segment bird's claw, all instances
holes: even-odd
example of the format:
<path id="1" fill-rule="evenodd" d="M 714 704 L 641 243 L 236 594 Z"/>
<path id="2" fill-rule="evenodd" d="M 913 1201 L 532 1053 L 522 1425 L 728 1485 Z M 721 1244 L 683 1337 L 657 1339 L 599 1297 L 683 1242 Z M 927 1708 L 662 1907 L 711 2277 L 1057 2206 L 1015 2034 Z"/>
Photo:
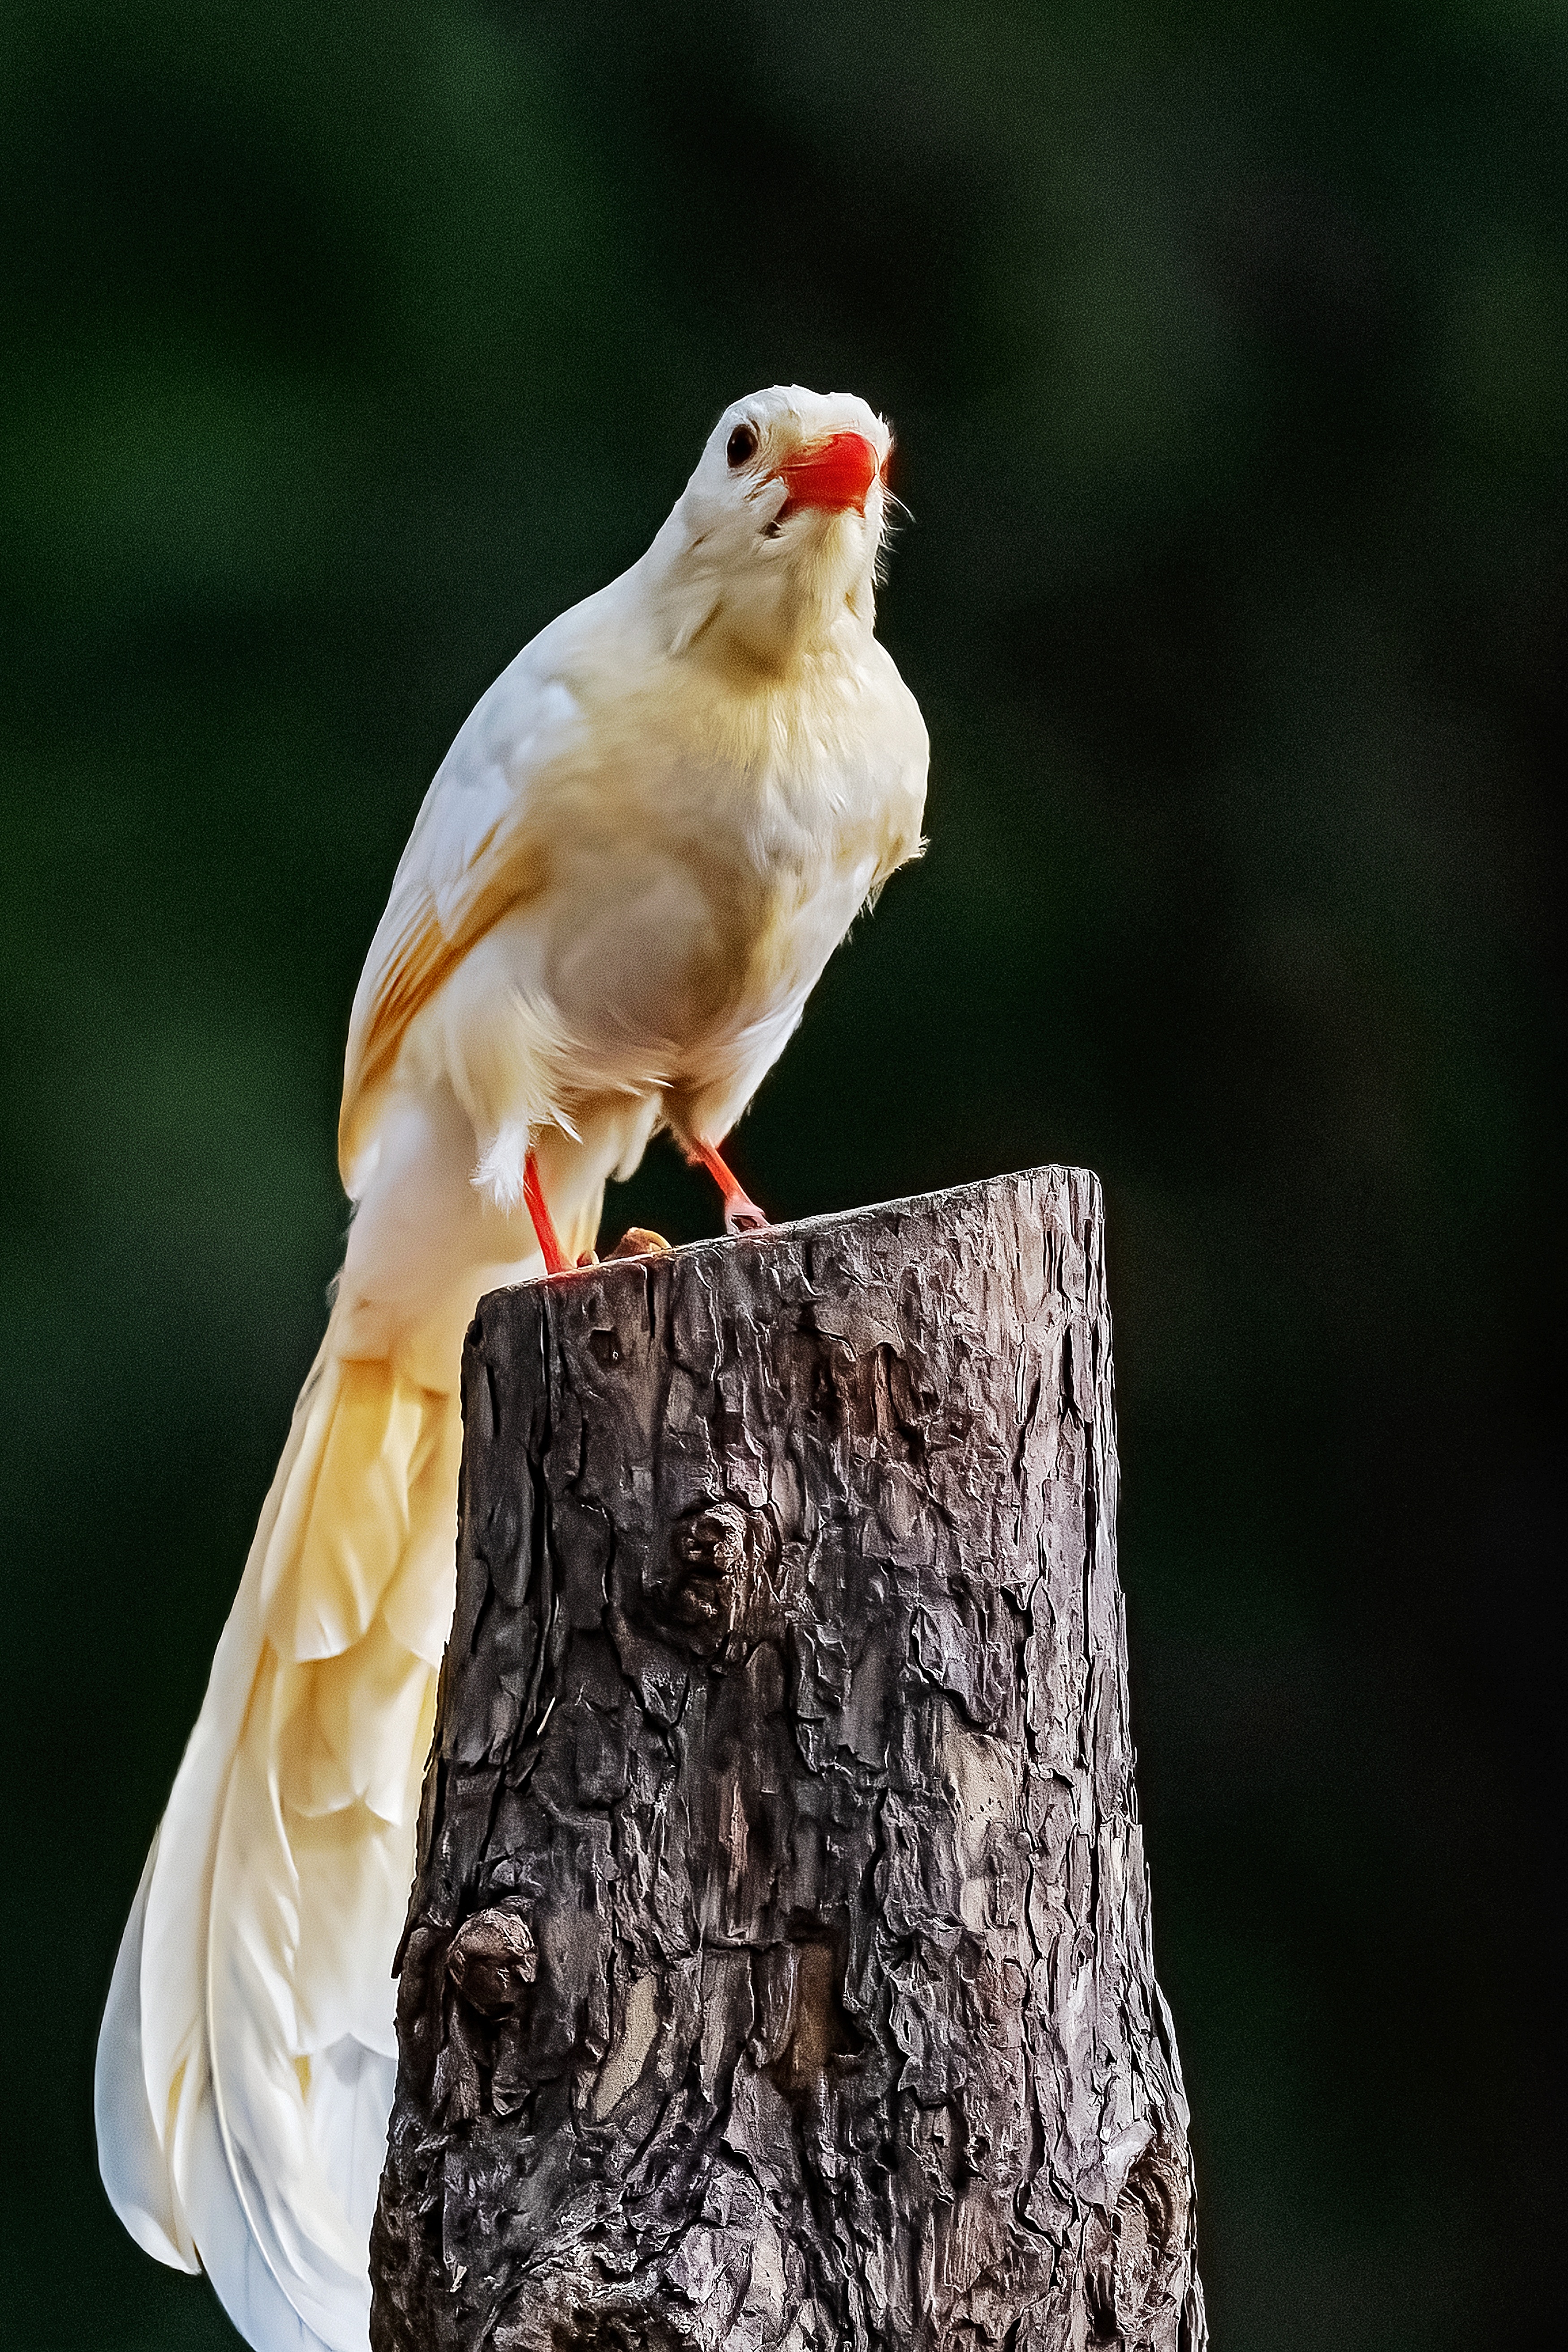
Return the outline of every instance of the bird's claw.
<path id="1" fill-rule="evenodd" d="M 723 1202 L 725 1229 L 731 1236 L 767 1231 L 770 1222 L 756 1203 L 748 1197 L 715 1146 L 700 1140 L 688 1144 L 689 1159 L 704 1166 L 720 1188 Z"/>
<path id="2" fill-rule="evenodd" d="M 628 1229 L 618 1243 L 607 1253 L 608 1259 L 613 1260 L 668 1254 L 672 1246 L 664 1236 L 648 1228 L 635 1226 Z"/>

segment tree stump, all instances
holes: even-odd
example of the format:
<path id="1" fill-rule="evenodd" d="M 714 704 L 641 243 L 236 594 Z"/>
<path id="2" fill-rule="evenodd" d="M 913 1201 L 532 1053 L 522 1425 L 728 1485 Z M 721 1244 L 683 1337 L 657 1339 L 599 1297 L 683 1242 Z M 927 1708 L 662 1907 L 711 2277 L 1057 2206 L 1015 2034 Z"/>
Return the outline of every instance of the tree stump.
<path id="1" fill-rule="evenodd" d="M 1155 1980 L 1128 1717 L 1123 1609 L 1114 1559 L 1116 1462 L 1100 1189 L 1087 1172 L 1052 1169 L 499 1292 L 482 1302 L 467 1346 L 458 1591 L 400 1969 L 398 2083 L 373 2249 L 375 2352 L 565 2352 L 573 2347 L 750 2352 L 1058 2351 L 1202 2352 L 1185 2099 L 1169 2017 Z"/>

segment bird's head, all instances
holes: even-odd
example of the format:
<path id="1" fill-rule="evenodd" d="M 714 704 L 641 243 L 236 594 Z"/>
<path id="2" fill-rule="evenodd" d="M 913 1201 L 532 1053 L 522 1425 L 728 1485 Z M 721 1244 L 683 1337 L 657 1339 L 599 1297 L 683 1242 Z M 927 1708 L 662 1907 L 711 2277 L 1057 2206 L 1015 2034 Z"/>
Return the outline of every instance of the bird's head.
<path id="1" fill-rule="evenodd" d="M 721 656 L 780 673 L 826 641 L 847 614 L 868 631 L 874 619 L 874 593 L 889 498 L 885 473 L 893 438 L 886 424 L 855 394 L 819 394 L 794 385 L 765 390 L 731 404 L 716 425 L 690 481 L 651 551 L 660 572 L 679 647 L 707 639 Z"/>

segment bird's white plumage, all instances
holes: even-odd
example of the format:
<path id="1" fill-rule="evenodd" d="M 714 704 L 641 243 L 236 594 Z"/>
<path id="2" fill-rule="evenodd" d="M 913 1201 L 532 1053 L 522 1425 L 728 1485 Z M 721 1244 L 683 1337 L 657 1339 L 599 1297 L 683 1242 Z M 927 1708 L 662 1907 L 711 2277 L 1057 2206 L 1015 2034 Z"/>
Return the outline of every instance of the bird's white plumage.
<path id="1" fill-rule="evenodd" d="M 758 394 L 725 412 L 673 514 L 638 565 L 544 630 L 494 683 L 460 730 L 419 813 L 355 995 L 347 1049 L 340 1156 L 356 1211 L 326 1339 L 300 1401 L 194 1730 L 127 1926 L 100 2036 L 95 2104 L 103 2179 L 128 2228 L 160 2260 L 208 2272 L 237 2326 L 264 2352 L 363 2352 L 368 2339 L 367 2243 L 395 2074 L 393 1958 L 412 1872 L 416 1812 L 452 1595 L 460 1340 L 480 1294 L 542 1270 L 521 1188 L 531 1148 L 567 1252 L 591 1244 L 608 1174 L 629 1171 L 660 1123 L 689 1144 L 720 1142 L 788 1039 L 822 966 L 869 892 L 918 848 L 927 752 L 921 716 L 871 625 L 885 501 L 879 476 L 855 506 L 815 503 L 784 471 L 835 435 L 860 435 L 884 458 L 889 436 L 863 402 L 792 387 Z"/>

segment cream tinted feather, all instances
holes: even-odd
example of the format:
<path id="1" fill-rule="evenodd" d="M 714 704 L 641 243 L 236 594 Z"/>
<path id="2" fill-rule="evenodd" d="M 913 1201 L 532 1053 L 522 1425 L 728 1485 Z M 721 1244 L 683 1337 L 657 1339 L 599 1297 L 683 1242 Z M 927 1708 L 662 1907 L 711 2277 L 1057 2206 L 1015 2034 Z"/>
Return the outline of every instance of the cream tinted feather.
<path id="1" fill-rule="evenodd" d="M 543 887 L 548 873 L 544 842 L 528 837 L 531 783 L 581 731 L 581 715 L 568 688 L 544 664 L 537 640 L 495 682 L 471 713 L 430 786 L 395 877 L 388 904 L 374 939 L 351 1013 L 339 1139 L 343 1178 L 352 1195 L 359 1192 L 358 1164 L 376 1097 L 390 1077 L 402 1042 L 415 1018 L 490 927 Z"/>

